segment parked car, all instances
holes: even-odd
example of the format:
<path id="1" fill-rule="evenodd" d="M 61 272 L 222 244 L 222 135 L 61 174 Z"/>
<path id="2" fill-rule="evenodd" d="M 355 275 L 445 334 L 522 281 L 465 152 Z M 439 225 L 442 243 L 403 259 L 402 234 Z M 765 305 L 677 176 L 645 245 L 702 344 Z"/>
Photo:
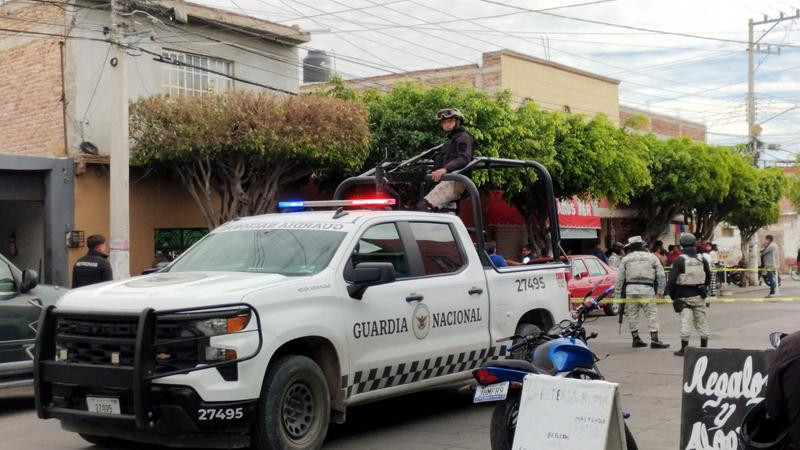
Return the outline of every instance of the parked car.
<path id="1" fill-rule="evenodd" d="M 568 289 L 571 298 L 583 298 L 593 286 L 597 283 L 596 292 L 601 292 L 607 288 L 614 286 L 616 274 L 616 270 L 612 268 L 593 255 L 568 255 L 572 267 L 571 276 L 568 282 Z M 603 301 L 600 306 L 606 315 L 612 316 L 618 314 L 620 308 L 618 303 L 614 303 Z"/>
<path id="2" fill-rule="evenodd" d="M 31 270 L 21 270 L 0 254 L 0 389 L 33 384 L 33 355 L 32 350 L 36 332 L 36 324 L 42 306 L 54 304 L 59 297 L 68 290 L 56 286 L 38 285 L 38 274 Z"/>

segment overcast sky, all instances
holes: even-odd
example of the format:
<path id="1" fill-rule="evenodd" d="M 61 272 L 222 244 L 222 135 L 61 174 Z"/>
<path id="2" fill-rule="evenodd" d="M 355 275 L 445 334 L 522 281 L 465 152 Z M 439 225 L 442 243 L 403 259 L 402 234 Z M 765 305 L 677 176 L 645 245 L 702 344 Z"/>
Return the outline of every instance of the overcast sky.
<path id="1" fill-rule="evenodd" d="M 337 55 L 335 69 L 345 78 L 480 62 L 481 52 L 507 48 L 621 80 L 619 103 L 706 123 L 711 143 L 730 144 L 746 141 L 747 44 L 748 19 L 763 20 L 763 16 L 795 15 L 800 0 L 613 0 L 607 1 L 569 0 L 193 0 L 289 25 L 296 24 L 312 33 L 312 41 L 303 47 L 324 49 Z M 783 20 L 761 39 L 762 43 L 783 44 L 779 55 L 756 54 L 756 76 L 757 122 L 763 122 L 762 141 L 781 145 L 782 150 L 766 150 L 765 159 L 780 160 L 793 159 L 800 150 L 800 108 L 779 114 L 800 104 L 800 20 Z M 548 13 L 624 26 L 613 26 L 582 22 L 533 11 L 545 9 Z M 756 40 L 772 25 L 762 25 L 755 28 Z M 677 36 L 653 31 L 690 34 L 712 39 Z"/>

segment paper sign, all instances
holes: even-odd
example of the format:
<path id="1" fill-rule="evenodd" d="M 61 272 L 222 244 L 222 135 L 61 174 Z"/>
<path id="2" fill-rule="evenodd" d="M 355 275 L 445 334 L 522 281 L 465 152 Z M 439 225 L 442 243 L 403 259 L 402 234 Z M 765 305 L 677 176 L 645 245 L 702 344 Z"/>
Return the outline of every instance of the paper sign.
<path id="1" fill-rule="evenodd" d="M 621 410 L 619 406 L 618 384 L 603 381 L 570 379 L 541 375 L 527 375 L 524 382 L 516 431 L 512 450 L 626 450 Z"/>

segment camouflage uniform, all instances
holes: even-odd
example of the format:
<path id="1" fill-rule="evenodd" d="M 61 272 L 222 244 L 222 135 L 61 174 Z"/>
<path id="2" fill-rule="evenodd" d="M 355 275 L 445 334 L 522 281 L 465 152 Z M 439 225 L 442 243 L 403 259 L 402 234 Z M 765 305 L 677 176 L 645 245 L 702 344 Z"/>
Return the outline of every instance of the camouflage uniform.
<path id="1" fill-rule="evenodd" d="M 684 308 L 680 314 L 681 323 L 680 336 L 682 341 L 688 341 L 691 333 L 692 325 L 696 329 L 701 338 L 707 340 L 710 335 L 710 328 L 707 322 L 705 300 L 700 296 L 696 296 L 682 297 L 678 294 L 678 300 L 684 302 Z M 689 287 L 694 286 L 701 286 L 705 284 L 707 276 L 706 271 L 707 264 L 699 257 L 691 257 L 687 255 L 683 255 L 679 258 L 683 259 L 684 271 L 677 276 L 676 285 Z"/>
<path id="2" fill-rule="evenodd" d="M 657 257 L 650 253 L 643 251 L 635 251 L 622 258 L 618 268 L 615 286 L 614 297 L 631 299 L 642 298 L 654 299 L 655 295 L 663 295 L 665 289 L 666 281 L 664 270 Z M 625 316 L 628 320 L 631 332 L 638 333 L 640 312 L 643 311 L 648 320 L 649 332 L 654 333 L 659 332 L 658 313 L 656 301 L 652 300 L 644 303 L 633 302 L 625 304 Z"/>

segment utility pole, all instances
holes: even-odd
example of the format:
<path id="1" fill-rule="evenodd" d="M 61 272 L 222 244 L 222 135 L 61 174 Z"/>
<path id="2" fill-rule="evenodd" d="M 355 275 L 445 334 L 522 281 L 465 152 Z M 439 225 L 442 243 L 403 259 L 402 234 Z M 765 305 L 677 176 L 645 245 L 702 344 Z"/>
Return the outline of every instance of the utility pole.
<path id="1" fill-rule="evenodd" d="M 770 19 L 765 15 L 763 20 L 756 22 L 750 18 L 748 22 L 748 82 L 747 105 L 748 146 L 748 153 L 752 154 L 754 166 L 758 167 L 759 153 L 758 136 L 761 132 L 761 127 L 756 122 L 754 83 L 754 53 L 780 54 L 780 46 L 775 46 L 768 44 L 760 44 L 761 39 L 765 36 L 782 21 L 800 18 L 800 9 L 798 9 L 793 16 L 786 16 L 782 11 L 777 18 Z M 757 233 L 752 236 L 748 245 L 748 250 L 750 254 L 748 266 L 750 270 L 749 277 L 750 284 L 755 285 L 758 280 L 758 259 L 756 255 L 758 247 Z M 754 26 L 772 24 L 770 28 L 754 41 Z"/>
<path id="2" fill-rule="evenodd" d="M 130 9 L 130 0 L 111 0 L 111 25 L 112 57 L 110 61 L 112 82 L 111 108 L 110 173 L 110 195 L 109 199 L 110 221 L 110 258 L 115 280 L 130 277 L 129 233 L 130 229 L 129 218 L 129 134 L 128 121 L 129 109 L 128 80 L 126 54 L 123 41 L 127 28 L 126 14 Z"/>

